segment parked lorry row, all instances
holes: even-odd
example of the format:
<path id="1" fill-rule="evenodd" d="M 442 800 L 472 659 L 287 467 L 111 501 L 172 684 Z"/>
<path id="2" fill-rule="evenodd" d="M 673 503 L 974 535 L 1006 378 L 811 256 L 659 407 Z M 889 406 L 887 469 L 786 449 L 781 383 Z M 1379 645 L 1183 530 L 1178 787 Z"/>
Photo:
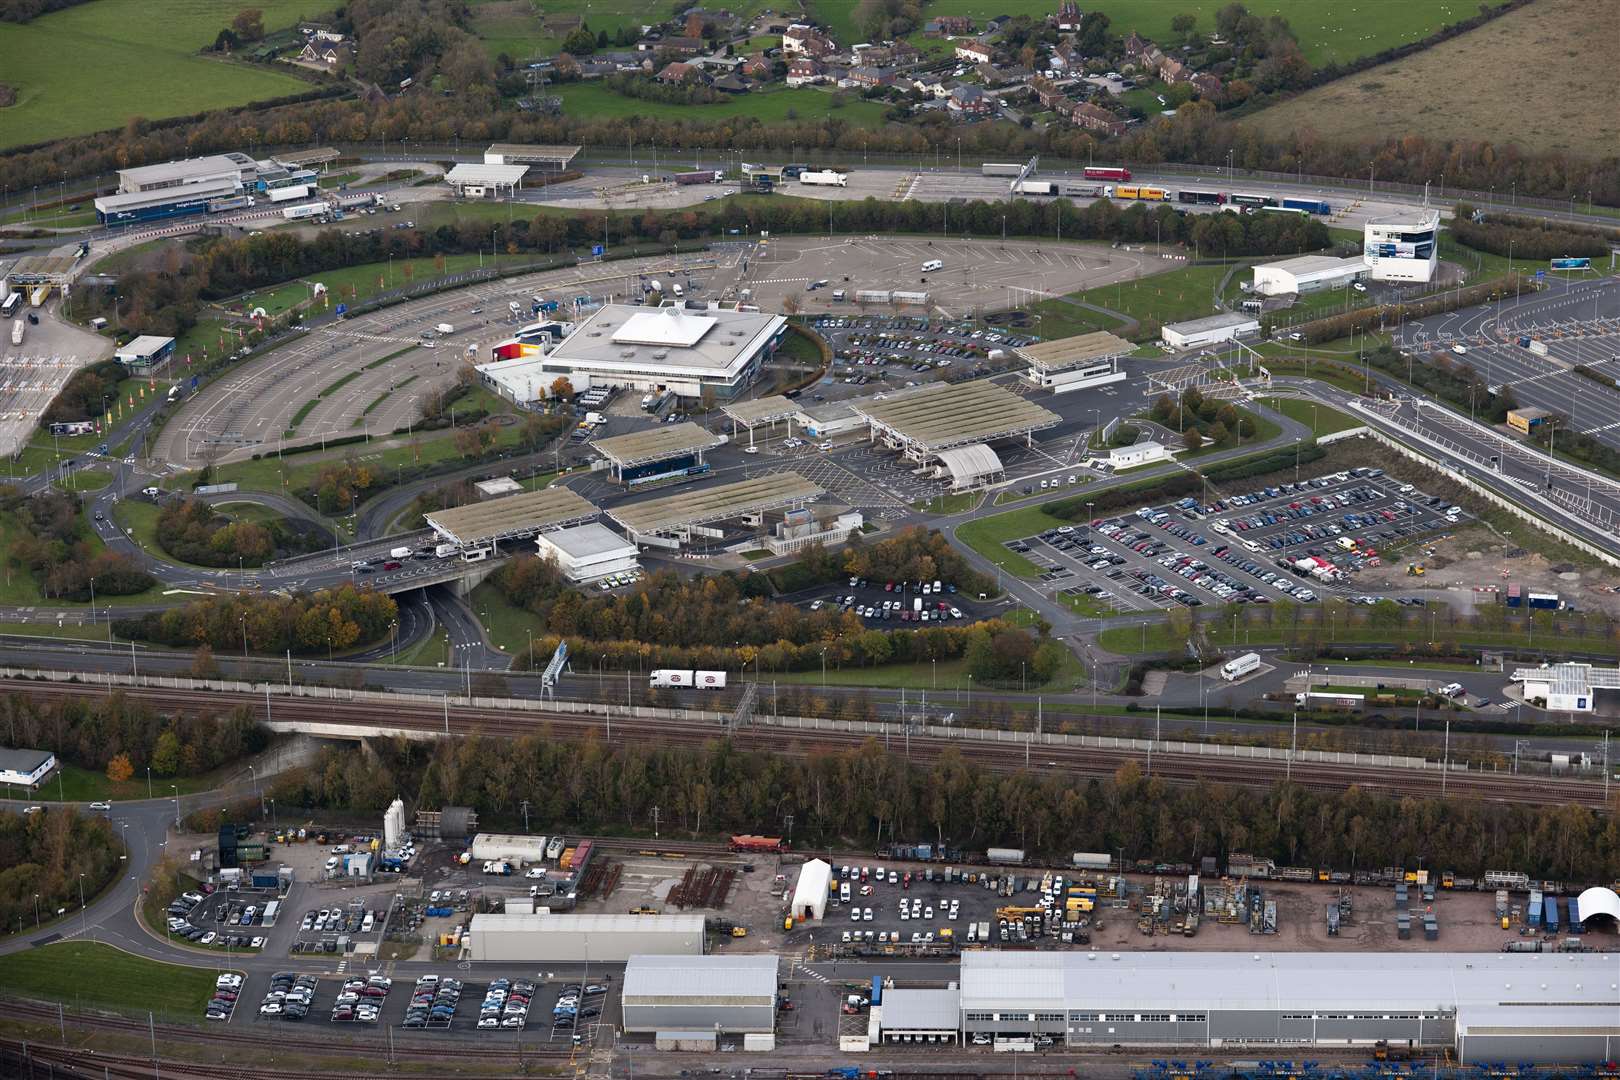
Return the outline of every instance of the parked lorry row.
<path id="1" fill-rule="evenodd" d="M 650 672 L 648 686 L 653 689 L 665 688 L 717 690 L 724 690 L 727 684 L 727 673 L 722 671 L 685 670 L 681 669 L 657 669 Z"/>

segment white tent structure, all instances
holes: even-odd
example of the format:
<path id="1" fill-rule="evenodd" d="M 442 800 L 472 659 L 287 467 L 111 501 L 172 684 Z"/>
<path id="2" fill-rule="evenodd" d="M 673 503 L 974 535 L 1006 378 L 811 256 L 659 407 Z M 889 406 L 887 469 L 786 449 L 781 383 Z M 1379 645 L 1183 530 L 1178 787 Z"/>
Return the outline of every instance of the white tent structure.
<path id="1" fill-rule="evenodd" d="M 1614 890 L 1600 885 L 1584 890 L 1575 901 L 1580 921 L 1584 923 L 1593 916 L 1606 915 L 1620 922 L 1620 895 Z"/>
<path id="2" fill-rule="evenodd" d="M 793 898 L 790 913 L 795 920 L 810 919 L 824 919 L 832 877 L 832 868 L 827 862 L 817 859 L 805 863 L 802 867 Z"/>
<path id="3" fill-rule="evenodd" d="M 1004 474 L 1004 467 L 995 451 L 981 442 L 939 451 L 938 456 L 944 473 L 950 476 L 952 491 L 961 491 L 990 482 Z"/>

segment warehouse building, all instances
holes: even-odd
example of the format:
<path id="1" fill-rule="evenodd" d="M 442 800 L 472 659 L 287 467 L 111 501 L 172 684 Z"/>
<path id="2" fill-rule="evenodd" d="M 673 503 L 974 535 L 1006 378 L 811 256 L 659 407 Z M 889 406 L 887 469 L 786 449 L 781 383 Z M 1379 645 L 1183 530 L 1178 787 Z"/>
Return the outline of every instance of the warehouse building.
<path id="1" fill-rule="evenodd" d="M 599 522 L 582 525 L 541 534 L 535 538 L 540 558 L 553 560 L 567 579 L 576 584 L 592 583 L 615 575 L 632 573 L 639 568 L 637 546 Z"/>
<path id="2" fill-rule="evenodd" d="M 634 955 L 627 961 L 622 992 L 623 1030 L 627 1033 L 704 1032 L 714 1034 L 774 1033 L 775 1027 L 778 957 L 772 954 L 700 956 Z"/>
<path id="3" fill-rule="evenodd" d="M 112 225 L 153 220 L 196 213 L 204 213 L 215 200 L 230 199 L 240 194 L 240 182 L 226 177 L 189 183 L 184 186 L 133 191 L 97 197 L 93 200 L 99 224 Z"/>
<path id="4" fill-rule="evenodd" d="M 132 372 L 146 372 L 155 370 L 172 358 L 175 346 L 175 338 L 146 335 L 141 335 L 115 350 L 114 358 Z"/>
<path id="5" fill-rule="evenodd" d="M 52 752 L 40 750 L 0 748 L 0 784 L 20 786 L 31 789 L 39 785 L 56 768 L 56 758 Z"/>
<path id="6" fill-rule="evenodd" d="M 1549 1063 L 1610 1060 L 1620 1049 L 1620 991 L 1616 990 L 1614 957 L 1602 954 L 1408 953 L 1021 953 L 973 952 L 962 955 L 960 1020 L 964 1034 L 1027 1046 L 1043 1036 L 1072 1048 L 1104 1046 L 1229 1047 L 1252 1046 L 1356 1047 L 1383 1042 L 1402 1047 L 1452 1048 L 1462 1063 L 1500 1060 Z"/>
<path id="7" fill-rule="evenodd" d="M 1119 366 L 1119 360 L 1134 351 L 1135 345 L 1111 333 L 1100 331 L 1016 348 L 1014 352 L 1029 364 L 1022 376 L 1034 386 L 1060 393 L 1122 381 L 1127 375 Z"/>
<path id="8" fill-rule="evenodd" d="M 1437 241 L 1440 219 L 1438 210 L 1424 207 L 1402 210 L 1368 219 L 1364 227 L 1363 261 L 1373 280 L 1424 283 L 1432 281 L 1438 264 Z"/>
<path id="9" fill-rule="evenodd" d="M 1598 691 L 1620 691 L 1620 668 L 1599 668 L 1587 663 L 1566 662 L 1532 668 L 1519 668 L 1512 673 L 1512 681 L 1523 684 L 1523 701 L 1539 705 L 1553 712 L 1595 712 Z"/>
<path id="10" fill-rule="evenodd" d="M 1244 336 L 1259 333 L 1261 326 L 1259 320 L 1249 315 L 1228 312 L 1188 321 L 1166 324 L 1161 328 L 1161 339 L 1167 347 L 1174 349 L 1193 349 L 1234 340 Z"/>
<path id="11" fill-rule="evenodd" d="M 623 963 L 638 955 L 702 956 L 705 950 L 703 915 L 518 914 L 479 914 L 473 915 L 463 943 L 467 960 L 515 963 Z"/>
<path id="12" fill-rule="evenodd" d="M 796 920 L 814 919 L 819 920 L 824 919 L 832 880 L 832 868 L 825 860 L 812 859 L 801 866 L 789 914 Z"/>
<path id="13" fill-rule="evenodd" d="M 960 991 L 953 986 L 949 988 L 883 988 L 881 1003 L 873 1007 L 882 1041 L 891 1044 L 905 1042 L 955 1043 L 960 1039 L 957 1027 Z"/>
<path id="14" fill-rule="evenodd" d="M 238 190 L 256 179 L 259 163 L 245 153 L 229 153 L 127 168 L 118 170 L 118 193 L 122 194 L 179 188 L 222 180 L 230 181 Z"/>
<path id="15" fill-rule="evenodd" d="M 1293 294 L 1301 295 L 1322 290 L 1348 286 L 1366 273 L 1367 267 L 1361 257 L 1341 258 L 1318 255 L 1308 255 L 1254 266 L 1253 291 L 1261 295 L 1270 296 Z"/>
<path id="16" fill-rule="evenodd" d="M 540 369 L 530 377 L 544 389 L 559 375 L 567 377 L 577 393 L 595 387 L 628 388 L 657 393 L 669 391 L 686 398 L 699 398 L 707 390 L 724 400 L 732 398 L 751 385 L 786 333 L 787 323 L 783 316 L 716 308 L 691 312 L 676 304 L 653 309 L 610 303 L 600 308 L 540 361 Z"/>

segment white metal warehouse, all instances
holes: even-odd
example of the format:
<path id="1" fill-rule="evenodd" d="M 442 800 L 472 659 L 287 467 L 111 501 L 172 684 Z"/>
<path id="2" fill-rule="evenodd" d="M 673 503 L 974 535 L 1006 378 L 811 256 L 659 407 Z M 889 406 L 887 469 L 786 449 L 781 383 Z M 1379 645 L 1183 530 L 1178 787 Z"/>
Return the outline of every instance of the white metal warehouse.
<path id="1" fill-rule="evenodd" d="M 751 1033 L 774 1033 L 778 963 L 775 953 L 686 957 L 659 955 L 638 955 L 629 957 L 622 990 L 623 1030 L 628 1033 L 688 1032 Z"/>
<path id="2" fill-rule="evenodd" d="M 584 963 L 623 963 L 637 955 L 702 956 L 705 947 L 703 915 L 522 914 L 474 914 L 465 940 L 466 958 L 475 961 Z"/>
<path id="3" fill-rule="evenodd" d="M 1237 339 L 1260 331 L 1261 325 L 1258 319 L 1243 314 L 1227 312 L 1185 322 L 1165 324 L 1161 329 L 1161 338 L 1165 345 L 1173 349 L 1190 349 Z"/>
<path id="4" fill-rule="evenodd" d="M 1379 1041 L 1409 1047 L 1454 1047 L 1461 1061 L 1584 1062 L 1610 1060 L 1620 1049 L 1620 994 L 1615 956 L 1607 954 L 1401 953 L 1031 953 L 969 952 L 961 957 L 962 1030 L 1004 1041 L 1030 1040 L 1043 1034 L 1073 1047 L 1106 1045 L 1226 1048 L 1243 1045 L 1337 1047 L 1369 1046 Z"/>
<path id="5" fill-rule="evenodd" d="M 823 860 L 813 859 L 801 866 L 799 879 L 794 892 L 790 913 L 796 920 L 825 918 L 832 873 L 830 865 Z"/>
<path id="6" fill-rule="evenodd" d="M 1307 255 L 1255 266 L 1253 274 L 1253 290 L 1260 295 L 1304 294 L 1347 285 L 1366 274 L 1367 268 L 1361 256 L 1346 258 L 1318 255 Z"/>

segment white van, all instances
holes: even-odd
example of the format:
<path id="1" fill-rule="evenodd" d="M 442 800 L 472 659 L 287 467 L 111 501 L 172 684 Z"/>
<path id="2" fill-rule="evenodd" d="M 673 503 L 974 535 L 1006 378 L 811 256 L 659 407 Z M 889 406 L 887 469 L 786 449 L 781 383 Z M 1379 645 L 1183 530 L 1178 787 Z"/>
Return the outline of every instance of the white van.
<path id="1" fill-rule="evenodd" d="M 943 261 L 937 259 L 928 261 L 922 264 L 921 271 L 925 273 L 941 270 L 943 267 Z"/>
<path id="2" fill-rule="evenodd" d="M 677 283 L 672 283 L 671 287 L 674 297 L 681 298 L 684 296 L 684 291 L 682 286 Z"/>

